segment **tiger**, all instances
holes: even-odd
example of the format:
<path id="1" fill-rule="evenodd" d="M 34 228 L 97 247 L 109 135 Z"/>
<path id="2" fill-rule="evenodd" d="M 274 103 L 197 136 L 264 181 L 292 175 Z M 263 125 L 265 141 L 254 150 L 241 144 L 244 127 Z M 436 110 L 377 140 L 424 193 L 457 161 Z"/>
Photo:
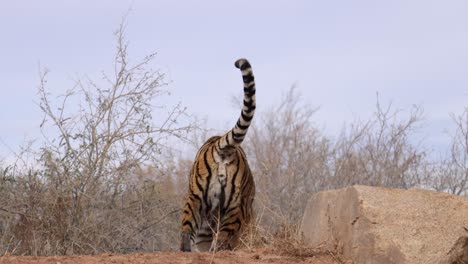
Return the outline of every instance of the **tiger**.
<path id="1" fill-rule="evenodd" d="M 256 90 L 254 78 L 251 66 L 247 59 L 240 59 L 235 62 L 235 67 L 241 70 L 243 81 L 244 90 L 243 105 L 240 116 L 232 129 L 222 136 L 213 136 L 204 143 L 197 153 L 190 173 L 188 195 L 182 214 L 182 225 L 180 251 L 192 251 L 192 246 L 198 251 L 232 250 L 238 247 L 240 236 L 249 224 L 253 216 L 252 206 L 255 193 L 255 186 L 253 176 L 244 151 L 240 145 L 243 141 L 253 118 L 256 107 L 256 101 L 255 94 Z"/>

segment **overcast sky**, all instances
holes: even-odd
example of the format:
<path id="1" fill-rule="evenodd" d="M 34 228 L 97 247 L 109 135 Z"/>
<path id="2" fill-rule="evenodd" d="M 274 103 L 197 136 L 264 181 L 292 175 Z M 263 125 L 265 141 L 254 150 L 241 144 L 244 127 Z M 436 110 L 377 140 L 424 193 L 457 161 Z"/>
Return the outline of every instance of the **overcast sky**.
<path id="1" fill-rule="evenodd" d="M 38 70 L 40 64 L 50 69 L 49 81 L 50 89 L 59 93 L 70 87 L 74 77 L 83 75 L 98 76 L 102 70 L 110 72 L 115 48 L 114 32 L 126 11 L 132 7 L 128 20 L 127 36 L 130 43 L 130 57 L 136 59 L 153 52 L 158 52 L 154 65 L 168 74 L 174 99 L 187 106 L 191 114 L 208 118 L 208 128 L 224 128 L 234 123 L 240 110 L 232 107 L 231 96 L 241 94 L 242 85 L 240 74 L 232 65 L 237 58 L 246 57 L 251 61 L 257 81 L 257 99 L 259 112 L 273 105 L 291 85 L 296 84 L 306 103 L 321 109 L 315 116 L 317 123 L 331 133 L 336 133 L 344 123 L 357 118 L 366 119 L 374 109 L 377 91 L 383 104 L 393 101 L 395 107 L 408 111 L 414 103 L 423 107 L 425 119 L 422 131 L 428 148 L 439 148 L 447 144 L 449 138 L 443 132 L 452 129 L 449 113 L 460 114 L 468 104 L 468 1 L 393 0 L 389 1 L 207 1 L 101 0 L 97 1 L 1 0 L 0 15 L 0 81 L 0 156 L 8 155 L 9 148 L 15 150 L 24 139 L 37 137 L 41 116 L 37 103 Z"/>

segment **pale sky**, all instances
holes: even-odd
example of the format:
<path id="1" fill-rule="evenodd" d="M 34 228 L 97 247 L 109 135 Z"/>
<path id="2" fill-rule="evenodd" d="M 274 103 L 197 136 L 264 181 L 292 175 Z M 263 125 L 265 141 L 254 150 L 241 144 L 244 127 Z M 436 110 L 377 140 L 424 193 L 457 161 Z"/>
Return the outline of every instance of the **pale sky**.
<path id="1" fill-rule="evenodd" d="M 193 115 L 208 118 L 208 128 L 222 129 L 234 123 L 240 111 L 231 105 L 231 96 L 241 94 L 242 84 L 239 71 L 232 65 L 237 58 L 246 57 L 251 61 L 257 82 L 257 111 L 263 111 L 274 104 L 291 85 L 296 84 L 305 102 L 321 110 L 315 115 L 316 123 L 331 133 L 335 133 L 344 123 L 358 118 L 366 120 L 374 109 L 377 91 L 383 104 L 393 101 L 394 106 L 405 111 L 415 104 L 423 106 L 425 120 L 421 131 L 427 147 L 438 149 L 446 145 L 449 137 L 443 132 L 452 129 L 449 113 L 460 114 L 468 104 L 468 1 L 393 0 L 389 1 L 246 1 L 160 1 L 148 0 L 50 1 L 0 0 L 0 59 L 1 92 L 0 101 L 0 158 L 9 154 L 9 148 L 15 150 L 24 139 L 39 137 L 38 127 L 41 120 L 37 96 L 39 64 L 50 69 L 49 88 L 55 92 L 60 93 L 71 87 L 73 77 L 85 75 L 99 77 L 102 70 L 110 72 L 115 48 L 113 32 L 118 26 L 122 16 L 131 6 L 132 10 L 128 18 L 127 36 L 130 43 L 130 57 L 136 59 L 157 51 L 155 65 L 168 74 L 174 101 L 181 101 Z"/>

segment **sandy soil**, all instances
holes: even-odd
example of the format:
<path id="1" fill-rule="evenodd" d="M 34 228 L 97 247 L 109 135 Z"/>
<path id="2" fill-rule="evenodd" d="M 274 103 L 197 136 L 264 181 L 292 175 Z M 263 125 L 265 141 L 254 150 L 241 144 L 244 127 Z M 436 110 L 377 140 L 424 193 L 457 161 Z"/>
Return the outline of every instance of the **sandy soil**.
<path id="1" fill-rule="evenodd" d="M 207 253 L 192 253 L 170 252 L 140 253 L 125 255 L 109 254 L 105 254 L 93 256 L 67 256 L 45 257 L 17 256 L 13 256 L 9 255 L 0 257 L 0 264 L 20 263 L 31 264 L 35 263 L 40 264 L 80 264 L 103 263 L 108 264 L 132 263 L 136 264 L 163 263 L 195 264 L 212 263 L 242 264 L 261 263 L 295 263 L 326 264 L 334 264 L 339 263 L 331 256 L 295 257 L 280 256 L 270 251 L 259 249 L 257 250 L 247 250 L 219 252 L 214 255 Z"/>

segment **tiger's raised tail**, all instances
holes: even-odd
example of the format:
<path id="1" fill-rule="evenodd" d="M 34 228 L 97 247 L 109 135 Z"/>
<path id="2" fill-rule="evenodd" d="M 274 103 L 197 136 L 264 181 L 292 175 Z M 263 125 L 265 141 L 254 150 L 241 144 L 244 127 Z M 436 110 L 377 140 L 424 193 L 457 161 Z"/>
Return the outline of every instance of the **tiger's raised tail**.
<path id="1" fill-rule="evenodd" d="M 247 59 L 240 59 L 235 62 L 235 66 L 241 70 L 244 86 L 244 92 L 243 107 L 239 118 L 236 124 L 230 131 L 220 138 L 218 148 L 223 149 L 229 146 L 236 147 L 242 143 L 253 118 L 256 107 L 256 102 L 255 93 L 256 91 L 254 78 L 251 66 Z"/>

